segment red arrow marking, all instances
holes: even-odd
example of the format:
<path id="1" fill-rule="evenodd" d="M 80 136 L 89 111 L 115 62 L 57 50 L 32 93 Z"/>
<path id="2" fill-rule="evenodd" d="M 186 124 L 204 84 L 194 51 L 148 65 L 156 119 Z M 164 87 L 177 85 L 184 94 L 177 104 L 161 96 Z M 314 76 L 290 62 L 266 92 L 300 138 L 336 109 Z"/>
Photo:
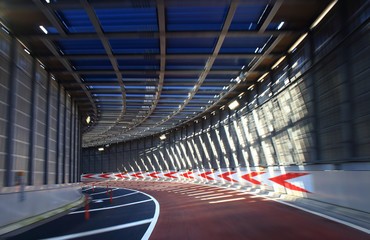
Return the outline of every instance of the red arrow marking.
<path id="1" fill-rule="evenodd" d="M 231 175 L 237 172 L 228 172 L 224 173 L 220 175 L 217 176 L 220 177 L 226 180 L 233 182 L 237 182 L 237 181 L 228 177 L 227 176 Z"/>
<path id="2" fill-rule="evenodd" d="M 157 172 L 153 173 L 147 175 L 154 178 L 162 178 L 160 177 L 155 174 L 159 174 L 161 172 Z"/>
<path id="3" fill-rule="evenodd" d="M 114 175 L 114 176 L 122 178 L 129 178 L 127 177 L 123 176 L 127 174 L 128 173 L 123 173 L 121 174 Z"/>
<path id="4" fill-rule="evenodd" d="M 195 178 L 189 175 L 195 173 L 193 172 L 188 172 L 180 175 L 181 176 L 182 176 L 186 178 L 193 179 Z"/>
<path id="5" fill-rule="evenodd" d="M 214 172 L 212 171 L 208 171 L 210 172 L 206 172 L 198 175 L 199 176 L 205 178 L 209 180 L 216 180 L 210 177 L 206 175 L 208 175 Z"/>
<path id="6" fill-rule="evenodd" d="M 140 175 L 144 173 L 137 173 L 132 175 L 130 176 L 132 177 L 143 178 L 145 178 Z"/>
<path id="7" fill-rule="evenodd" d="M 164 176 L 172 178 L 178 178 L 171 175 L 178 173 L 176 172 L 169 172 L 171 173 L 164 174 Z"/>
<path id="8" fill-rule="evenodd" d="M 260 184 L 262 183 L 252 178 L 254 177 L 261 174 L 266 173 L 264 172 L 252 172 L 250 173 L 249 173 L 245 175 L 241 176 L 244 179 L 254 184 L 262 185 Z"/>
<path id="9" fill-rule="evenodd" d="M 112 175 L 110 174 L 103 174 L 101 175 L 100 175 L 97 177 L 108 178 L 106 179 L 111 178 L 106 176 L 108 175 Z"/>
<path id="10" fill-rule="evenodd" d="M 88 178 L 93 179 L 95 178 L 90 176 L 94 175 L 96 174 L 88 174 L 83 176 L 84 178 Z"/>
<path id="11" fill-rule="evenodd" d="M 295 178 L 306 175 L 310 174 L 308 173 L 288 173 L 286 174 L 285 174 L 275 177 L 268 179 L 270 180 L 289 189 L 297 191 L 305 192 L 310 193 L 310 192 L 297 186 L 285 181 L 287 180 Z"/>

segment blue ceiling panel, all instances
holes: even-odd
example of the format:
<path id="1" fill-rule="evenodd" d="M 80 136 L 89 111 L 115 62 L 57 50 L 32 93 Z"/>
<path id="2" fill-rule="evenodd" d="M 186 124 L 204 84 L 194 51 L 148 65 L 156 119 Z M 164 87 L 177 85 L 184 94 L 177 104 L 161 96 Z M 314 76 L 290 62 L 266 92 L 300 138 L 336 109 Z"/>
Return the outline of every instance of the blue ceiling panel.
<path id="1" fill-rule="evenodd" d="M 114 54 L 152 54 L 159 53 L 159 40 L 156 38 L 131 38 L 129 39 L 113 39 L 109 40 L 112 50 Z"/>
<path id="2" fill-rule="evenodd" d="M 241 70 L 242 67 L 248 65 L 248 63 L 252 60 L 248 58 L 238 58 L 234 57 L 236 58 L 228 59 L 222 58 L 216 59 L 212 67 L 212 69 L 220 69 Z"/>
<path id="3" fill-rule="evenodd" d="M 180 70 L 193 69 L 197 70 L 204 69 L 205 64 L 207 60 L 208 59 L 168 59 L 166 62 L 166 69 L 175 70 Z"/>
<path id="4" fill-rule="evenodd" d="M 118 59 L 117 61 L 120 69 L 127 70 L 131 70 L 129 69 L 135 70 L 133 69 L 140 70 L 154 70 L 159 69 L 159 60 L 157 59 L 146 59 L 142 58 L 144 59 Z"/>
<path id="5" fill-rule="evenodd" d="M 250 37 L 226 37 L 222 46 L 220 50 L 220 53 L 253 53 L 255 52 L 257 47 L 259 48 L 263 47 L 269 38 L 267 37 L 262 36 L 256 37 L 252 37 L 248 36 Z"/>
<path id="6" fill-rule="evenodd" d="M 212 53 L 214 49 L 214 47 L 217 41 L 217 38 L 168 38 L 167 41 L 167 53 Z"/>
<path id="7" fill-rule="evenodd" d="M 117 78 L 115 74 L 85 74 L 87 75 L 82 75 L 81 78 L 86 82 L 93 82 L 106 81 L 110 82 L 111 81 L 117 81 Z"/>
<path id="8" fill-rule="evenodd" d="M 73 10 L 69 10 L 55 11 L 56 15 L 58 16 L 62 23 L 70 33 L 90 33 L 95 32 L 95 30 L 89 19 L 88 15 L 86 14 L 85 10 L 81 9 L 71 9 Z"/>
<path id="9" fill-rule="evenodd" d="M 261 5 L 240 6 L 237 9 L 235 13 L 231 24 L 229 30 L 256 30 L 257 24 L 258 21 L 265 8 L 265 5 L 261 4 Z"/>
<path id="10" fill-rule="evenodd" d="M 61 51 L 62 55 L 67 54 L 105 54 L 106 52 L 100 40 L 96 39 L 75 39 L 73 40 L 60 40 L 56 41 L 56 43 Z"/>
<path id="11" fill-rule="evenodd" d="M 167 7 L 167 31 L 193 31 L 216 30 L 221 30 L 223 25 L 223 21 L 227 13 L 227 7 L 223 6 L 217 7 L 208 6 L 206 7 Z"/>
<path id="12" fill-rule="evenodd" d="M 157 19 L 156 8 L 120 8 L 116 9 L 96 9 L 95 11 L 98 17 L 103 28 L 104 32 L 129 32 L 152 31 L 158 31 L 157 23 Z"/>
<path id="13" fill-rule="evenodd" d="M 86 59 L 82 60 L 71 60 L 72 65 L 77 69 L 75 70 L 113 70 L 113 68 L 110 61 L 107 59 L 99 59 L 95 60 L 91 59 Z"/>

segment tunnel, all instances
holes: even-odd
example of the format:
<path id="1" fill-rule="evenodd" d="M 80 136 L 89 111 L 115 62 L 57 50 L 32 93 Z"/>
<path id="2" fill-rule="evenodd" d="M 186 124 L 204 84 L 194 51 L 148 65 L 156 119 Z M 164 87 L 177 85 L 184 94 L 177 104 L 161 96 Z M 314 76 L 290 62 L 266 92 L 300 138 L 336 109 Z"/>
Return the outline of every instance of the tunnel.
<path id="1" fill-rule="evenodd" d="M 1 0 L 0 8 L 0 239 L 257 239 L 370 239 L 370 71 L 369 0 L 187 0 Z"/>

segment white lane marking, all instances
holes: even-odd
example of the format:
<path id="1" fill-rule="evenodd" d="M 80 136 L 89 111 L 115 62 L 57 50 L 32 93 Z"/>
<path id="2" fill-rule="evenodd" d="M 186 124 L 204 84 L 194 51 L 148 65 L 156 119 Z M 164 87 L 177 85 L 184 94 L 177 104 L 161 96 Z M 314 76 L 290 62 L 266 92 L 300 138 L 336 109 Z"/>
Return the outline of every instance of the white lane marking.
<path id="1" fill-rule="evenodd" d="M 135 192 L 134 192 L 123 195 L 112 197 L 112 199 L 114 199 L 128 196 L 140 193 L 137 191 Z M 106 198 L 98 199 L 103 201 L 106 200 L 110 200 L 110 197 Z"/>
<path id="2" fill-rule="evenodd" d="M 126 204 L 118 205 L 109 207 L 101 208 L 90 209 L 89 212 L 99 211 L 113 209 L 127 206 L 139 204 L 147 202 L 153 201 L 152 199 L 148 199 L 146 200 L 140 201 Z M 85 210 L 81 210 L 83 211 L 77 211 L 69 213 L 70 214 L 71 214 L 85 213 Z"/>
<path id="3" fill-rule="evenodd" d="M 92 189 L 92 187 L 87 187 L 89 188 L 82 189 L 82 191 L 86 191 Z"/>
<path id="4" fill-rule="evenodd" d="M 233 199 L 228 199 L 224 200 L 214 201 L 208 202 L 211 204 L 219 203 L 228 202 L 242 200 L 246 198 L 235 198 Z"/>
<path id="5" fill-rule="evenodd" d="M 146 195 L 152 199 L 152 200 L 155 204 L 155 212 L 150 225 L 149 226 L 147 230 L 142 238 L 142 240 L 148 240 L 152 232 L 153 231 L 159 216 L 160 208 L 160 206 L 157 200 L 148 194 L 141 192 L 142 194 Z"/>
<path id="6" fill-rule="evenodd" d="M 93 195 L 103 194 L 103 193 L 107 194 L 107 193 L 106 189 L 105 191 L 95 193 L 89 194 L 90 196 Z M 119 188 L 115 188 L 113 189 L 112 190 L 112 191 L 119 190 Z M 108 194 L 110 194 L 110 188 L 108 191 Z"/>
<path id="7" fill-rule="evenodd" d="M 95 200 L 92 202 L 96 203 L 100 203 L 104 201 L 102 200 Z"/>
<path id="8" fill-rule="evenodd" d="M 99 234 L 107 232 L 114 231 L 126 228 L 128 228 L 132 227 L 149 223 L 153 221 L 153 219 L 147 219 L 139 221 L 124 224 L 108 227 L 95 230 L 88 231 L 72 234 L 61 236 L 43 239 L 46 240 L 61 240 L 72 239 L 82 237 L 91 236 L 89 235 Z"/>

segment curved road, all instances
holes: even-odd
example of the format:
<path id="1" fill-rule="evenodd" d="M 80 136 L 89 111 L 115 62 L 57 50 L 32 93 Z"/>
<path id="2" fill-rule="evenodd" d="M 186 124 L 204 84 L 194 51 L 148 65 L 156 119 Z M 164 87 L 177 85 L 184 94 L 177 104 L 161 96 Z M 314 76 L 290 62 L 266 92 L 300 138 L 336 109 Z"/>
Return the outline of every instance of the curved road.
<path id="1" fill-rule="evenodd" d="M 201 185 L 190 183 L 164 182 L 130 181 L 111 181 L 109 182 L 87 182 L 84 191 L 93 199 L 90 203 L 90 218 L 86 221 L 84 208 L 75 211 L 67 215 L 16 236 L 10 239 L 107 239 L 142 239 L 161 240 L 178 240 L 187 239 L 196 240 L 241 239 L 260 240 L 269 239 L 277 240 L 281 239 L 288 240 L 314 239 L 337 240 L 370 240 L 370 235 L 366 233 L 316 215 L 264 198 L 238 191 L 214 186 Z M 109 186 L 107 195 L 107 184 Z M 110 200 L 112 192 L 112 203 Z"/>
<path id="2" fill-rule="evenodd" d="M 342 224 L 318 216 L 271 200 L 238 191 L 211 186 L 193 184 L 189 183 L 161 182 L 153 182 L 139 181 L 135 182 L 123 181 L 111 183 L 115 186 L 136 189 L 145 192 L 156 198 L 160 205 L 160 212 L 158 221 L 150 238 L 152 240 L 175 239 L 187 239 L 195 240 L 208 239 L 217 240 L 244 239 L 257 240 L 272 239 L 277 240 L 281 239 L 288 240 L 312 239 L 339 240 L 355 240 L 370 239 L 370 235 Z"/>

